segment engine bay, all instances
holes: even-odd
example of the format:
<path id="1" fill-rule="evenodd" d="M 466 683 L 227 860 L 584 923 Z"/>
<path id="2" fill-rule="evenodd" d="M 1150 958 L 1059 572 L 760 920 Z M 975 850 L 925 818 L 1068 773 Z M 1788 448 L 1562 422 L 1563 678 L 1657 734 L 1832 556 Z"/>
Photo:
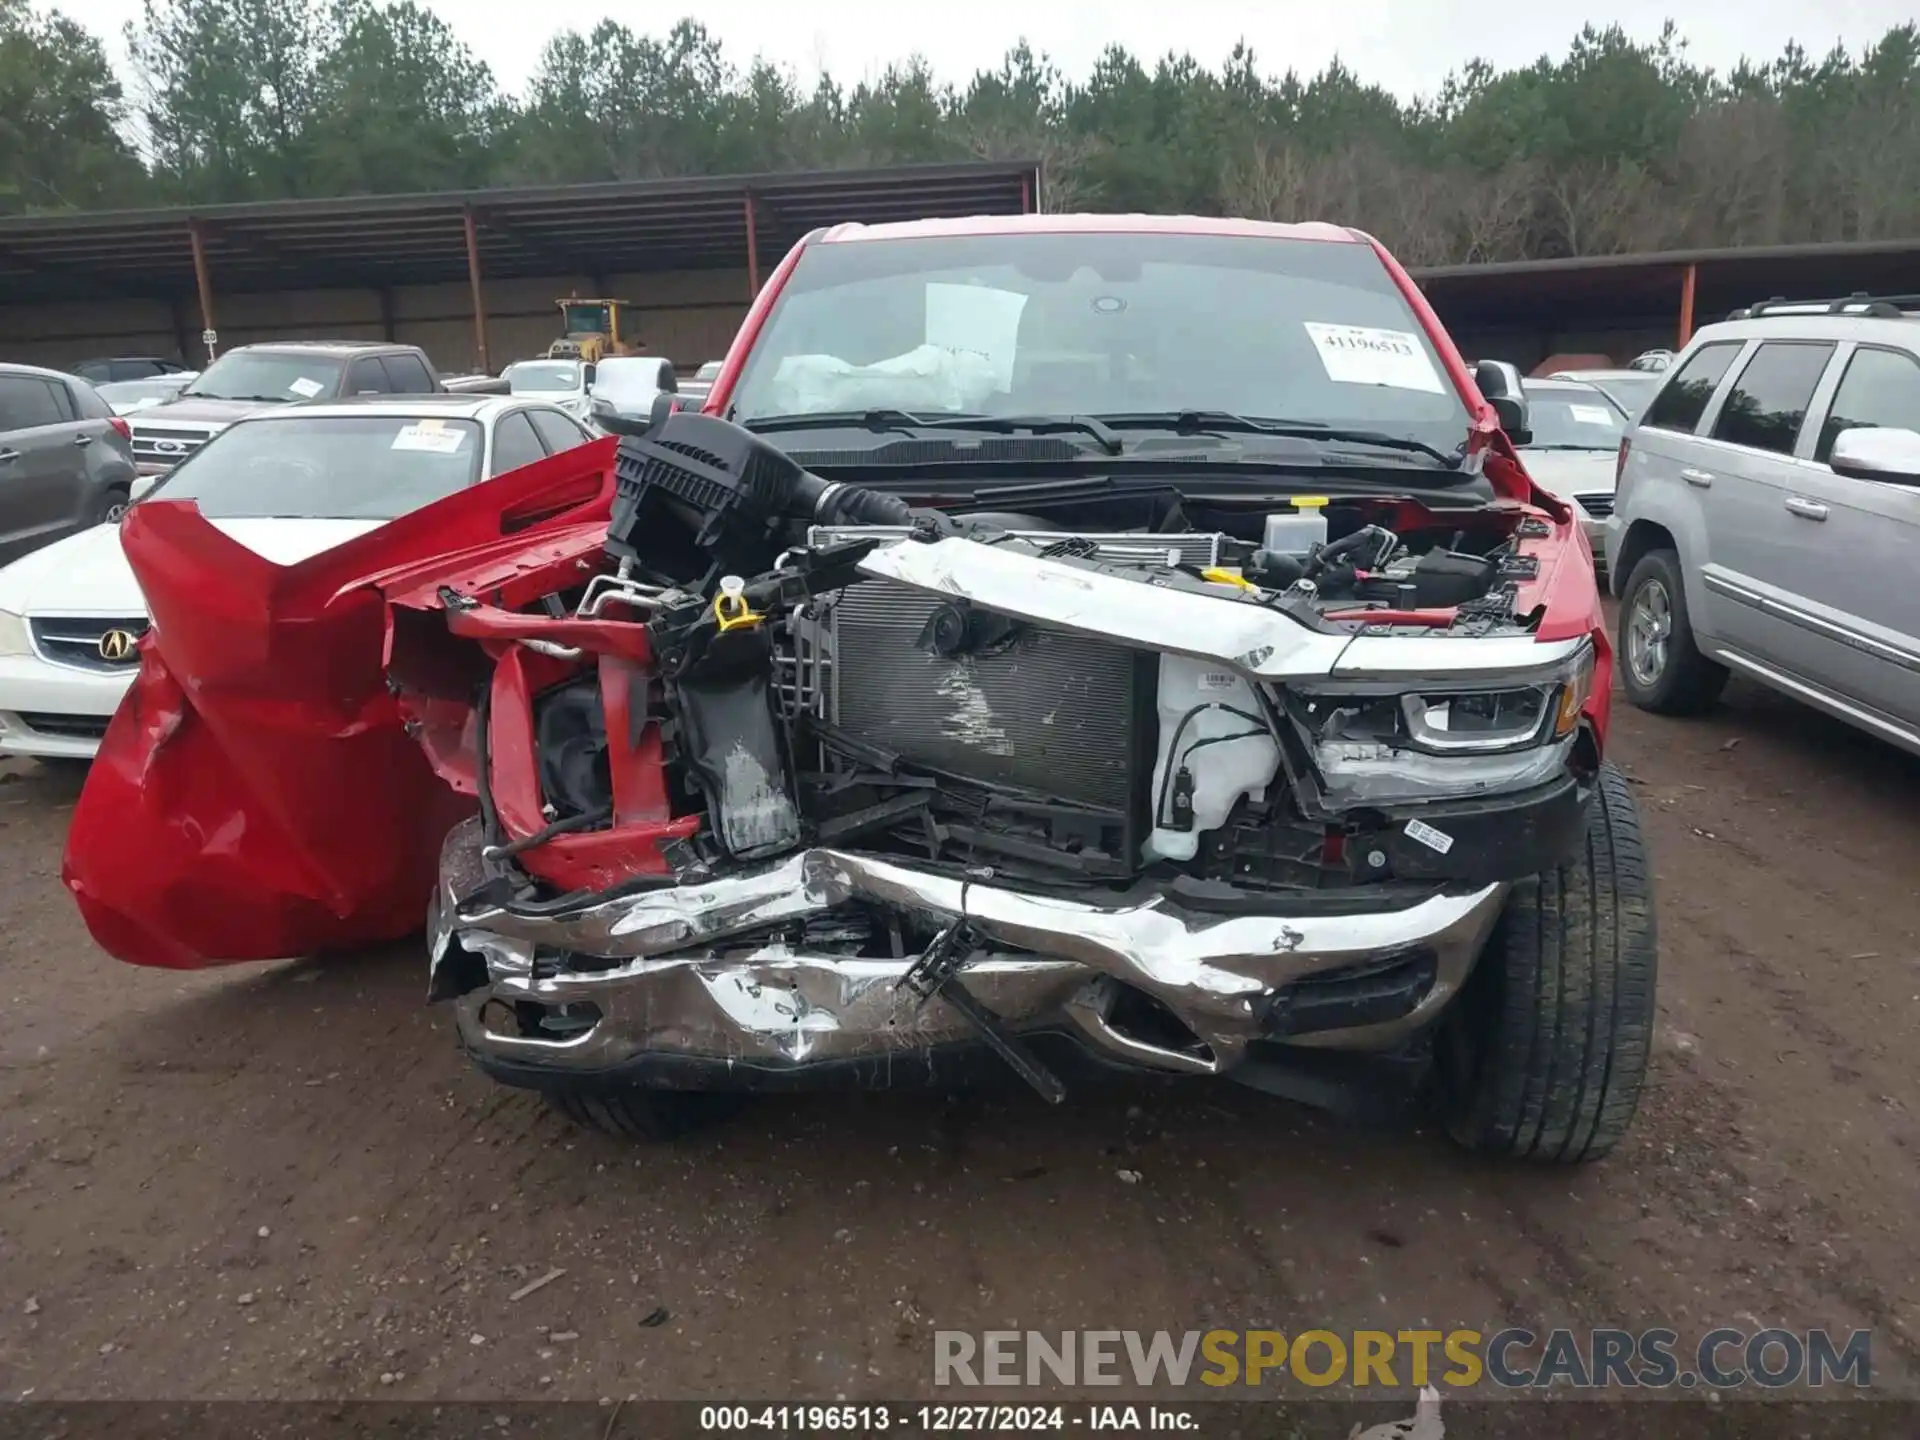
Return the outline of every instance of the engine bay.
<path id="1" fill-rule="evenodd" d="M 1538 564 L 1521 543 L 1546 525 L 1522 507 L 1478 505 L 1444 512 L 1396 495 L 1195 500 L 1166 484 L 1131 492 L 1084 483 L 1023 486 L 1018 510 L 978 502 L 927 508 L 895 493 L 823 480 L 759 437 L 714 417 L 672 412 L 621 444 L 605 565 L 583 585 L 543 596 L 545 615 L 606 628 L 644 628 L 653 663 L 617 706 L 591 650 L 529 638 L 531 725 L 544 830 L 510 842 L 522 854 L 557 836 L 609 829 L 637 818 L 677 823 L 660 845 L 659 881 L 689 884 L 810 845 L 853 846 L 942 872 L 1075 892 L 1159 886 L 1217 898 L 1393 878 L 1379 853 L 1351 842 L 1376 816 L 1364 781 L 1343 795 L 1321 772 L 1315 746 L 1393 765 L 1403 719 L 1379 705 L 1323 702 L 1288 676 L 1323 674 L 1358 637 L 1527 638 L 1536 619 L 1516 599 Z M 1475 697 L 1427 707 L 1454 731 L 1503 724 L 1537 731 L 1569 697 L 1545 691 L 1510 714 Z M 660 773 L 652 806 L 623 805 L 615 776 L 641 743 Z"/>

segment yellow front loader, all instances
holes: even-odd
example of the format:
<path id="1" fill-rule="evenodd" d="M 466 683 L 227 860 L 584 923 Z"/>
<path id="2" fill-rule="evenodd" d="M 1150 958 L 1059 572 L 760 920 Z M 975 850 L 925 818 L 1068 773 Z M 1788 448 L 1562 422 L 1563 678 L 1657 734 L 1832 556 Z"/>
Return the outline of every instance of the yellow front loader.
<path id="1" fill-rule="evenodd" d="M 601 298 L 587 299 L 569 297 L 556 302 L 563 315 L 563 336 L 550 344 L 546 358 L 578 359 L 592 364 L 607 356 L 642 354 L 636 335 L 637 325 L 628 313 L 630 302 Z"/>

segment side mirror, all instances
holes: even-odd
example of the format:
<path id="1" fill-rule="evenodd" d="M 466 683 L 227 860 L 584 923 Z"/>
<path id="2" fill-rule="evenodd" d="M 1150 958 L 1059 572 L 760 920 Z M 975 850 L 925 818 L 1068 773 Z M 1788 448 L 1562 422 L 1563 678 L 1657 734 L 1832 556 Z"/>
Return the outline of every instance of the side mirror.
<path id="1" fill-rule="evenodd" d="M 1528 403 L 1523 396 L 1500 395 L 1487 397 L 1503 429 L 1514 446 L 1521 447 L 1529 445 L 1532 441 Z"/>
<path id="2" fill-rule="evenodd" d="M 646 413 L 641 413 L 630 404 L 617 403 L 606 396 L 596 396 L 589 403 L 589 420 L 598 428 L 608 433 L 623 436 L 639 436 L 650 432 L 679 407 L 677 397 L 664 392 L 653 394 Z"/>
<path id="3" fill-rule="evenodd" d="M 583 388 L 590 389 L 594 383 L 597 372 L 597 365 L 592 362 L 586 362 L 583 367 Z"/>
<path id="4" fill-rule="evenodd" d="M 1475 385 L 1494 410 L 1502 428 L 1516 447 L 1526 446 L 1532 440 L 1528 405 L 1517 368 L 1509 362 L 1482 360 L 1474 366 Z"/>
<path id="5" fill-rule="evenodd" d="M 617 435 L 643 435 L 651 426 L 651 415 L 641 415 L 624 406 L 620 406 L 606 396 L 595 396 L 589 402 L 589 418 L 592 424 L 604 432 Z"/>
<path id="6" fill-rule="evenodd" d="M 1857 427 L 1842 431 L 1834 442 L 1828 463 L 1836 475 L 1903 485 L 1920 485 L 1920 434 L 1911 429 L 1891 427 Z"/>
<path id="7" fill-rule="evenodd" d="M 1475 382 L 1483 397 L 1490 401 L 1501 396 L 1522 396 L 1521 379 L 1517 367 L 1511 363 L 1493 360 L 1483 360 L 1476 363 L 1474 369 Z"/>

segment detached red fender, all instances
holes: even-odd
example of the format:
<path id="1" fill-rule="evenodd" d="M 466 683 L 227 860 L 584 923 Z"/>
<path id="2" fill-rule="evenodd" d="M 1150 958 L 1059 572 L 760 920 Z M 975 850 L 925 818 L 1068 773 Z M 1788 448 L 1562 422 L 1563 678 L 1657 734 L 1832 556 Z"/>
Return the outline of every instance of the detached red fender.
<path id="1" fill-rule="evenodd" d="M 122 544 L 154 617 L 135 684 L 111 723 L 73 816 L 62 875 L 97 943 L 123 961 L 178 969 L 283 957 L 400 937 L 420 925 L 445 831 L 473 808 L 470 762 L 459 786 L 460 755 L 443 750 L 431 759 L 386 683 L 392 628 L 389 594 L 431 586 L 435 572 L 534 569 L 551 557 L 556 538 L 603 532 L 613 492 L 611 439 L 537 463 L 453 496 L 297 565 L 279 567 L 226 537 L 185 501 L 136 505 L 123 523 Z M 470 713 L 448 706 L 452 746 L 470 753 Z"/>

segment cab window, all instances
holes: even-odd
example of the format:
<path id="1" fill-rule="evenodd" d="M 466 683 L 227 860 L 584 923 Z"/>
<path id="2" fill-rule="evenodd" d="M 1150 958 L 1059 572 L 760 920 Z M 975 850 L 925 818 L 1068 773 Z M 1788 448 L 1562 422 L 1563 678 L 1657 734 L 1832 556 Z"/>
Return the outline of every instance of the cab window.
<path id="1" fill-rule="evenodd" d="M 1814 393 L 1835 349 L 1833 344 L 1778 341 L 1761 344 L 1727 396 L 1713 428 L 1713 438 L 1734 444 L 1785 455 L 1792 455 Z"/>
<path id="2" fill-rule="evenodd" d="M 1839 434 L 1853 427 L 1888 427 L 1920 430 L 1920 364 L 1910 355 L 1894 351 L 1861 348 L 1851 357 L 1822 427 L 1814 458 L 1826 464 Z"/>

